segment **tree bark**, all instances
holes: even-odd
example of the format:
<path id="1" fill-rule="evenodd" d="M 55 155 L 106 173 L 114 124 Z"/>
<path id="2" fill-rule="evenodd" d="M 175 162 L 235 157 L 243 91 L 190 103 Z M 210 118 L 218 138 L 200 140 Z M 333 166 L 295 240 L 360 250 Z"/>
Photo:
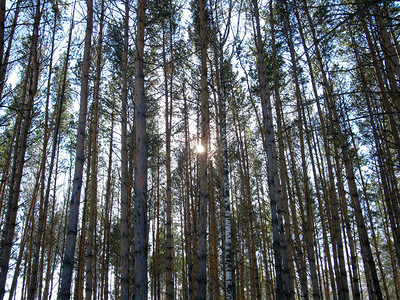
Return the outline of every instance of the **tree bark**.
<path id="1" fill-rule="evenodd" d="M 59 138 L 59 131 L 65 96 L 67 72 L 70 52 L 73 23 L 72 22 L 70 31 L 63 73 L 63 81 L 61 91 L 58 96 L 55 109 L 57 112 L 52 146 L 52 150 L 50 160 L 50 164 L 48 167 L 48 178 L 45 195 L 43 194 L 45 175 L 45 171 L 43 174 L 39 210 L 38 229 L 34 243 L 35 250 L 34 251 L 34 259 L 32 269 L 32 276 L 28 295 L 28 299 L 33 300 L 36 296 L 38 281 L 40 247 L 44 233 L 45 228 L 45 224 L 47 220 L 47 215 L 51 185 L 52 175 L 55 162 Z M 50 75 L 52 71 L 52 64 L 57 20 L 57 12 L 55 9 L 54 14 L 54 18 L 52 42 L 49 71 Z M 46 129 L 44 136 L 45 142 L 43 148 L 45 154 L 47 150 L 48 134 Z M 47 108 L 50 94 L 51 74 L 48 81 L 47 102 Z M 42 162 L 44 168 L 45 162 L 44 158 Z"/>
<path id="2" fill-rule="evenodd" d="M 287 250 L 285 241 L 282 214 L 282 205 L 280 187 L 280 181 L 278 173 L 276 144 L 272 116 L 272 108 L 269 89 L 266 76 L 266 65 L 264 59 L 264 51 L 261 36 L 260 20 L 257 0 L 252 0 L 253 13 L 255 24 L 255 42 L 257 53 L 258 68 L 257 68 L 261 92 L 261 104 L 263 116 L 263 128 L 265 132 L 265 141 L 264 145 L 267 157 L 267 165 L 269 194 L 271 206 L 272 223 L 273 233 L 273 244 L 275 260 L 276 289 L 277 299 L 285 299 L 294 297 L 293 292 L 290 286 L 290 277 L 288 269 Z"/>
<path id="3" fill-rule="evenodd" d="M 351 200 L 355 215 L 361 247 L 361 251 L 367 280 L 368 291 L 370 299 L 382 299 L 382 295 L 377 274 L 375 265 L 368 237 L 368 233 L 366 228 L 360 201 L 352 162 L 350 157 L 348 144 L 342 130 L 335 102 L 332 98 L 332 90 L 327 79 L 322 60 L 322 57 L 319 51 L 319 45 L 311 17 L 308 11 L 307 5 L 304 0 L 304 7 L 309 22 L 316 53 L 317 60 L 321 73 L 323 82 L 323 86 L 327 95 L 328 109 L 332 119 L 332 124 L 335 129 L 334 137 L 340 148 L 343 161 L 345 168 L 345 172 Z M 346 291 L 348 296 L 348 288 L 345 287 Z"/>
<path id="4" fill-rule="evenodd" d="M 83 175 L 84 155 L 87 107 L 89 88 L 89 84 L 88 80 L 90 67 L 91 40 L 93 28 L 93 0 L 87 0 L 87 19 L 83 60 L 81 79 L 80 105 L 78 127 L 76 148 L 75 169 L 74 173 L 73 184 L 68 223 L 68 228 L 66 244 L 62 266 L 62 270 L 60 290 L 58 296 L 58 300 L 66 300 L 70 299 L 71 291 L 71 285 L 74 261 L 74 257 L 76 245 L 77 229 L 79 213 L 79 209 Z"/>
<path id="5" fill-rule="evenodd" d="M 89 217 L 89 222 L 87 243 L 86 256 L 86 276 L 85 299 L 91 300 L 93 298 L 97 299 L 97 295 L 93 293 L 97 284 L 94 280 L 96 276 L 94 248 L 95 248 L 96 231 L 98 194 L 98 179 L 97 175 L 98 171 L 97 164 L 98 166 L 98 146 L 99 124 L 99 110 L 100 84 L 102 68 L 103 38 L 104 10 L 104 0 L 101 0 L 101 8 L 99 26 L 99 36 L 97 44 L 98 49 L 97 54 L 96 71 L 94 87 L 92 119 L 91 126 L 91 146 L 92 155 L 90 168 L 91 168 L 90 194 Z"/>
<path id="6" fill-rule="evenodd" d="M 209 101 L 207 77 L 207 35 L 206 10 L 207 0 L 199 0 L 200 16 L 200 41 L 201 63 L 201 144 L 204 148 L 203 152 L 198 154 L 199 158 L 199 192 L 200 196 L 199 203 L 199 237 L 198 262 L 199 266 L 198 275 L 198 299 L 203 300 L 207 299 L 207 273 L 206 269 L 207 257 L 207 206 L 209 198 L 208 183 L 208 152 L 209 130 Z"/>
<path id="7" fill-rule="evenodd" d="M 167 45 L 165 30 L 163 27 L 163 53 L 164 75 L 165 110 L 166 147 L 166 197 L 167 195 L 166 202 L 166 292 L 167 300 L 171 300 L 174 299 L 173 258 L 173 246 L 172 223 L 172 204 L 171 159 L 171 139 L 172 105 L 172 84 L 169 85 L 168 79 L 172 82 L 172 43 L 171 46 L 171 57 L 170 62 L 167 62 L 166 43 Z M 172 30 L 170 27 L 170 39 L 172 39 Z"/>
<path id="8" fill-rule="evenodd" d="M 20 10 L 20 5 L 23 0 L 17 0 L 16 5 L 13 21 L 11 26 L 11 30 L 8 39 L 8 43 L 6 52 L 5 52 L 1 58 L 0 63 L 0 96 L 2 96 L 5 83 L 5 79 L 8 65 L 9 61 L 9 57 L 11 52 L 11 48 L 13 40 L 14 35 L 17 27 L 17 23 Z M 6 0 L 4 0 L 4 3 L 6 3 Z M 0 100 L 0 104 L 1 102 L 3 100 Z"/>
<path id="9" fill-rule="evenodd" d="M 135 170 L 135 225 L 134 229 L 135 237 L 135 265 L 134 270 L 135 284 L 134 286 L 136 299 L 147 299 L 147 256 L 148 248 L 147 211 L 147 158 L 146 135 L 146 106 L 144 86 L 144 49 L 146 9 L 146 0 L 138 0 L 138 6 L 136 48 L 135 79 L 135 101 L 136 107 L 135 114 L 136 146 L 135 159 L 136 163 Z"/>
<path id="10" fill-rule="evenodd" d="M 9 268 L 9 263 L 12 245 L 15 232 L 16 220 L 19 203 L 20 189 L 25 161 L 25 157 L 27 146 L 27 142 L 31 124 L 34 101 L 37 92 L 39 77 L 39 48 L 38 44 L 39 36 L 39 27 L 41 16 L 41 1 L 37 0 L 35 8 L 35 15 L 28 67 L 26 74 L 27 90 L 27 99 L 23 98 L 22 124 L 15 144 L 14 155 L 13 169 L 9 184 L 9 189 L 7 209 L 0 245 L 0 300 L 4 297 L 7 275 Z"/>
<path id="11" fill-rule="evenodd" d="M 128 75 L 127 71 L 128 65 L 128 55 L 129 47 L 128 43 L 129 35 L 129 1 L 125 0 L 124 30 L 124 45 L 122 57 L 122 87 L 121 96 L 122 100 L 121 115 L 121 245 L 120 252 L 121 260 L 120 258 L 121 276 L 121 300 L 129 300 L 129 264 L 130 266 L 129 251 L 130 236 L 129 229 L 129 213 L 130 209 L 129 204 L 128 169 L 128 144 L 127 121 L 128 97 L 128 83 L 127 79 Z"/>

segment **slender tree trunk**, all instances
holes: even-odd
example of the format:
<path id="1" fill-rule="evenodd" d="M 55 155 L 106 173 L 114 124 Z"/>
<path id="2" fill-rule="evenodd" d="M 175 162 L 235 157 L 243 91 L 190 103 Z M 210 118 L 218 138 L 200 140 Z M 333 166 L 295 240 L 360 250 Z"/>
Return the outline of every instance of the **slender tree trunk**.
<path id="1" fill-rule="evenodd" d="M 350 264 L 349 268 L 352 272 L 351 280 L 352 282 L 353 299 L 361 299 L 360 283 L 358 273 L 358 268 L 357 257 L 355 251 L 355 247 L 354 240 L 352 235 L 351 228 L 347 206 L 347 204 L 345 201 L 341 201 L 342 221 L 344 223 L 343 230 L 343 236 L 346 236 L 344 229 L 346 229 L 348 240 L 348 244 L 350 252 L 351 266 Z M 344 194 L 344 186 L 341 177 L 340 171 L 342 167 L 339 162 L 338 156 L 335 155 L 336 167 L 338 182 L 339 192 L 340 198 L 345 200 L 346 198 Z M 338 149 L 335 147 L 335 151 L 337 154 Z M 346 256 L 349 257 L 349 255 Z"/>
<path id="2" fill-rule="evenodd" d="M 8 185 L 10 164 L 12 163 L 12 156 L 14 147 L 16 140 L 16 138 L 19 134 L 20 129 L 21 125 L 21 116 L 19 113 L 16 118 L 12 134 L 7 151 L 7 156 L 5 160 L 3 171 L 0 184 L 0 216 L 4 215 L 2 214 L 4 206 L 4 201 L 6 193 L 6 186 Z M 2 226 L 0 226 L 0 229 L 2 229 Z"/>
<path id="3" fill-rule="evenodd" d="M 0 98 L 3 94 L 3 91 L 5 83 L 6 74 L 9 61 L 9 56 L 10 56 L 13 39 L 17 25 L 18 18 L 20 10 L 20 5 L 23 0 L 17 0 L 13 19 L 10 33 L 8 37 L 8 43 L 6 52 L 2 55 L 0 62 Z M 6 2 L 6 0 L 4 0 L 4 5 Z M 2 100 L 0 100 L 0 103 L 2 103 Z"/>
<path id="4" fill-rule="evenodd" d="M 88 167 L 86 169 L 86 179 L 87 183 L 85 186 L 83 201 L 83 212 L 81 222 L 81 229 L 79 238 L 78 251 L 78 262 L 75 279 L 74 294 L 74 300 L 84 300 L 84 285 L 85 281 L 84 274 L 86 260 L 85 259 L 85 252 L 87 235 L 87 231 L 88 207 L 90 195 L 89 194 L 90 183 L 91 173 L 92 168 Z M 91 148 L 89 146 L 86 160 L 89 167 L 91 165 L 92 153 Z M 89 131 L 88 140 L 88 144 L 91 145 L 92 131 Z"/>
<path id="5" fill-rule="evenodd" d="M 186 198 L 185 191 L 186 189 L 184 183 L 184 177 L 183 175 L 181 179 L 180 198 L 184 200 L 181 202 L 180 209 L 180 215 L 181 213 L 180 219 L 181 233 L 180 231 L 181 253 L 181 263 L 182 261 L 181 270 L 181 274 L 182 294 L 182 298 L 180 299 L 186 300 L 188 299 L 187 270 L 187 261 L 185 253 L 185 227 L 186 217 L 184 212 L 185 208 L 186 201 L 185 196 Z"/>
<path id="6" fill-rule="evenodd" d="M 23 174 L 25 159 L 25 155 L 32 117 L 32 112 L 34 104 L 34 100 L 37 90 L 39 78 L 38 46 L 39 32 L 39 27 L 41 16 L 41 1 L 37 0 L 35 11 L 35 16 L 28 68 L 27 76 L 26 80 L 28 84 L 27 99 L 23 99 L 23 116 L 21 130 L 15 145 L 14 156 L 14 163 L 15 167 L 9 183 L 10 187 L 9 190 L 7 210 L 2 235 L 0 246 L 0 300 L 4 297 L 7 275 L 9 268 L 9 263 L 15 230 L 21 182 Z"/>
<path id="7" fill-rule="evenodd" d="M 33 300 L 36 296 L 38 280 L 39 265 L 40 247 L 44 233 L 47 220 L 51 183 L 57 150 L 58 147 L 59 133 L 65 97 L 67 74 L 73 26 L 74 6 L 72 14 L 71 24 L 63 73 L 63 80 L 61 88 L 61 92 L 59 92 L 55 110 L 57 113 L 52 146 L 52 150 L 50 160 L 50 164 L 48 167 L 48 177 L 45 194 L 41 193 L 41 200 L 39 206 L 39 210 L 38 231 L 35 238 L 34 245 L 35 248 L 34 253 L 34 258 L 32 270 L 32 275 L 29 293 L 28 294 L 28 299 Z M 54 42 L 57 20 L 57 11 L 54 11 L 55 14 L 54 19 L 53 38 L 51 51 L 53 54 L 54 48 Z M 48 85 L 48 98 L 50 94 L 50 78 L 49 76 Z M 51 73 L 52 65 L 51 67 L 53 55 L 52 53 L 49 72 Z M 44 188 L 44 176 L 43 174 L 42 191 Z M 44 152 L 47 148 L 47 140 L 44 146 Z M 44 139 L 48 139 L 46 132 Z"/>
<path id="8" fill-rule="evenodd" d="M 286 31 L 288 34 L 288 42 L 290 50 L 292 67 L 295 84 L 295 93 L 298 117 L 298 121 L 300 144 L 300 151 L 302 171 L 304 194 L 306 209 L 306 213 L 304 225 L 306 246 L 309 264 L 313 294 L 313 299 L 320 299 L 320 289 L 318 280 L 314 244 L 315 244 L 314 237 L 314 224 L 312 206 L 311 190 L 307 166 L 305 148 L 303 118 L 303 109 L 304 103 L 302 102 L 299 81 L 298 79 L 297 60 L 293 43 L 292 32 L 287 14 L 285 14 L 286 18 L 285 24 Z M 289 11 L 285 0 L 286 13 Z M 299 201 L 303 201 L 301 198 Z"/>
<path id="9" fill-rule="evenodd" d="M 208 184 L 208 167 L 208 152 L 209 130 L 209 101 L 207 77 L 207 36 L 206 13 L 206 0 L 199 0 L 200 14 L 200 41 L 201 63 L 201 143 L 205 150 L 199 154 L 199 192 L 200 196 L 199 209 L 199 237 L 198 262 L 199 266 L 198 275 L 198 300 L 207 299 L 207 273 L 206 269 L 207 255 L 207 205 L 209 197 Z"/>
<path id="10" fill-rule="evenodd" d="M 20 252 L 17 261 L 11 287 L 9 294 L 9 298 L 13 297 L 16 287 L 19 274 L 22 257 L 24 250 L 27 232 L 27 230 L 32 219 L 33 207 L 36 203 L 37 191 L 40 185 L 40 211 L 39 213 L 42 217 L 44 209 L 42 206 L 43 202 L 43 195 L 45 175 L 45 165 L 47 157 L 47 148 L 49 136 L 49 118 L 48 114 L 49 106 L 50 90 L 50 86 L 52 74 L 53 62 L 54 40 L 56 29 L 57 18 L 54 17 L 52 40 L 51 49 L 50 51 L 51 53 L 49 65 L 49 73 L 47 82 L 46 103 L 45 123 L 43 143 L 43 150 L 40 165 L 40 171 L 36 177 L 36 182 L 33 194 L 32 200 L 27 219 L 27 222 L 25 226 L 24 235 L 20 245 Z M 38 255 L 34 257 L 35 261 L 34 262 L 33 273 L 37 275 L 38 264 L 39 258 L 38 259 L 39 248 L 34 253 Z M 30 294 L 34 288 L 35 290 L 38 282 L 31 281 L 30 286 L 29 292 Z M 39 241 L 35 240 L 35 246 L 39 247 Z M 36 278 L 34 276 L 33 280 L 37 281 Z M 52 122 L 54 118 L 54 114 L 52 120 Z M 40 183 L 38 182 L 40 177 Z"/>
<path id="11" fill-rule="evenodd" d="M 146 106 L 144 86 L 144 50 L 146 7 L 146 0 L 138 0 L 138 6 L 137 35 L 136 39 L 135 88 L 135 95 L 136 109 L 135 113 L 136 147 L 135 159 L 136 163 L 135 170 L 135 252 L 135 267 L 134 271 L 135 281 L 135 297 L 138 299 L 147 299 L 147 252 L 148 241 L 147 218 L 147 158 L 146 135 Z"/>
<path id="12" fill-rule="evenodd" d="M 1 0 L 0 3 L 0 68 L 1 68 L 3 60 L 4 54 L 4 38 L 5 20 L 6 4 L 6 0 Z"/>
<path id="13" fill-rule="evenodd" d="M 58 296 L 58 300 L 70 300 L 72 275 L 73 271 L 74 259 L 76 244 L 77 230 L 82 183 L 84 159 L 84 152 L 86 124 L 87 107 L 89 88 L 90 53 L 91 51 L 91 39 L 93 27 L 93 0 L 87 0 L 87 22 L 81 78 L 81 84 L 80 105 L 78 125 L 78 130 L 76 148 L 76 155 L 72 194 L 70 204 L 67 238 L 62 266 L 62 270 L 60 290 Z"/>
<path id="14" fill-rule="evenodd" d="M 262 253 L 264 266 L 265 278 L 264 276 L 265 288 L 265 298 L 269 300 L 273 298 L 273 290 L 271 282 L 272 281 L 268 261 L 267 230 L 264 218 L 260 218 L 260 223 L 262 238 L 262 246 L 263 244 Z M 257 196 L 259 211 L 260 215 L 265 215 L 266 213 L 264 207 L 263 208 L 264 191 L 263 187 L 257 175 L 256 180 L 256 184 Z"/>
<path id="15" fill-rule="evenodd" d="M 209 233 L 210 231 L 209 240 L 209 250 L 210 262 L 209 281 L 210 279 L 209 287 L 209 291 L 210 299 L 220 299 L 220 290 L 218 272 L 218 252 L 217 245 L 218 247 L 217 236 L 217 221 L 216 206 L 214 178 L 212 162 L 210 160 L 209 164 L 209 168 L 210 172 L 209 177 L 209 186 L 210 190 L 209 205 Z"/>
<path id="16" fill-rule="evenodd" d="M 187 78 L 183 77 L 183 93 L 184 109 L 183 107 L 184 115 L 184 121 L 185 143 L 185 188 L 185 213 L 184 211 L 185 219 L 185 238 L 186 242 L 185 247 L 187 260 L 188 294 L 188 299 L 192 300 L 194 295 L 193 280 L 193 264 L 192 253 L 193 233 L 193 229 L 192 224 L 194 223 L 191 217 L 191 205 L 192 191 L 190 166 L 191 162 L 189 134 L 189 113 L 186 94 L 186 79 Z"/>
<path id="17" fill-rule="evenodd" d="M 53 197 L 51 212 L 51 219 L 49 233 L 50 238 L 49 238 L 47 258 L 46 269 L 45 283 L 42 300 L 46 300 L 49 299 L 50 282 L 53 279 L 50 279 L 51 275 L 54 271 L 54 266 L 52 269 L 52 260 L 56 263 L 56 251 L 53 250 L 54 239 L 55 233 L 54 234 L 55 213 L 55 209 L 57 184 L 58 166 L 59 161 L 57 156 L 56 164 L 55 178 L 54 182 L 53 193 L 52 197 Z M 59 148 L 57 155 L 59 157 Z"/>
<path id="18" fill-rule="evenodd" d="M 164 75 L 165 110 L 166 145 L 166 197 L 167 195 L 166 202 L 166 292 L 167 300 L 171 300 L 174 299 L 173 263 L 173 246 L 172 223 L 172 201 L 171 178 L 171 137 L 172 105 L 172 85 L 170 85 L 171 91 L 169 91 L 168 77 L 171 76 L 170 80 L 172 83 L 172 71 L 169 74 L 169 67 L 172 70 L 172 55 L 171 57 L 171 61 L 167 64 L 166 51 L 166 47 L 167 41 L 165 35 L 165 31 L 163 28 L 163 53 Z M 170 50 L 172 54 L 172 48 Z"/>
<path id="19" fill-rule="evenodd" d="M 19 248 L 19 252 L 15 266 L 15 270 L 13 276 L 11 287 L 9 291 L 9 299 L 11 300 L 15 293 L 21 265 L 24 253 L 26 257 L 26 251 L 25 246 L 28 236 L 30 230 L 32 229 L 34 221 L 34 214 L 38 190 L 39 190 L 39 185 L 41 174 L 43 175 L 43 168 L 42 170 L 43 165 L 42 164 L 36 175 L 36 181 L 33 190 L 29 208 L 28 213 L 26 217 L 26 221 L 23 227 L 24 229 Z"/>
<path id="20" fill-rule="evenodd" d="M 124 44 L 122 60 L 122 89 L 121 96 L 122 100 L 121 119 L 121 200 L 121 257 L 120 261 L 121 267 L 121 300 L 129 300 L 129 264 L 130 266 L 129 251 L 130 236 L 129 231 L 129 213 L 130 209 L 129 205 L 128 169 L 128 135 L 127 130 L 128 88 L 128 83 L 127 79 L 128 75 L 127 71 L 128 60 L 129 18 L 129 1 L 125 1 L 124 32 Z"/>
<path id="21" fill-rule="evenodd" d="M 102 263 L 101 284 L 101 299 L 108 300 L 109 288 L 109 262 L 110 243 L 111 225 L 110 218 L 112 191 L 112 184 L 113 178 L 112 171 L 113 163 L 112 165 L 113 159 L 114 125 L 114 111 L 111 112 L 111 127 L 108 160 L 107 176 L 105 197 L 104 204 L 104 218 L 103 247 Z"/>
<path id="22" fill-rule="evenodd" d="M 100 85 L 102 66 L 103 36 L 104 10 L 104 0 L 101 0 L 101 7 L 99 27 L 99 36 L 97 44 L 98 49 L 97 54 L 96 71 L 94 88 L 92 117 L 91 128 L 91 146 L 92 155 L 90 169 L 91 167 L 90 195 L 88 236 L 87 240 L 86 259 L 87 268 L 86 273 L 85 299 L 90 300 L 93 298 L 96 299 L 97 295 L 93 292 L 97 284 L 94 279 L 96 274 L 94 249 L 95 247 L 97 214 L 98 192 L 98 180 L 97 176 L 98 154 L 99 109 Z"/>
<path id="23" fill-rule="evenodd" d="M 306 44 L 298 10 L 296 6 L 295 10 L 296 16 L 303 45 L 306 49 L 305 53 L 306 55 L 308 67 L 315 99 L 317 104 L 318 114 L 321 124 L 324 149 L 326 158 L 327 168 L 329 179 L 327 188 L 330 192 L 325 192 L 324 199 L 325 197 L 326 208 L 330 210 L 332 215 L 332 219 L 330 223 L 331 235 L 333 254 L 333 258 L 335 263 L 336 283 L 336 287 L 333 286 L 333 279 L 331 275 L 331 280 L 333 296 L 336 299 L 336 289 L 338 291 L 337 296 L 340 298 L 348 299 L 348 290 L 347 277 L 345 267 L 342 237 L 340 233 L 340 219 L 338 207 L 339 207 L 335 187 L 335 183 L 331 158 L 331 153 L 327 136 L 325 121 L 323 116 L 313 70 L 308 48 Z M 329 219 L 330 213 L 326 213 Z M 328 196 L 330 200 L 330 203 L 328 202 Z M 324 172 L 320 172 L 320 174 L 324 174 Z"/>
<path id="24" fill-rule="evenodd" d="M 275 102 L 277 125 L 278 148 L 281 183 L 281 201 L 284 224 L 284 234 L 281 234 L 281 241 L 282 245 L 287 245 L 287 253 L 288 269 L 285 276 L 288 277 L 288 283 L 290 288 L 290 292 L 294 297 L 294 278 L 293 249 L 293 245 L 291 233 L 288 198 L 287 186 L 288 182 L 287 169 L 285 158 L 284 142 L 283 137 L 284 117 L 279 89 L 279 80 L 276 43 L 275 32 L 275 23 L 274 16 L 273 1 L 269 1 L 270 15 L 270 21 L 272 45 L 273 84 L 275 95 Z M 303 287 L 307 284 L 306 280 L 307 278 L 305 273 L 302 277 Z M 287 31 L 291 29 L 286 27 Z"/>
<path id="25" fill-rule="evenodd" d="M 335 128 L 335 137 L 341 150 L 342 157 L 345 167 L 345 172 L 350 195 L 355 215 L 361 247 L 361 251 L 367 280 L 368 291 L 370 299 L 382 299 L 382 295 L 376 270 L 375 263 L 372 253 L 368 237 L 368 233 L 365 224 L 360 201 L 352 162 L 349 153 L 349 149 L 347 141 L 342 131 L 338 114 L 336 108 L 335 102 L 332 98 L 332 91 L 327 79 L 323 64 L 315 31 L 312 20 L 307 8 L 307 5 L 304 0 L 304 7 L 309 23 L 316 51 L 317 61 L 320 67 L 324 88 L 327 94 L 328 108 L 332 118 L 332 124 Z"/>
<path id="26" fill-rule="evenodd" d="M 216 70 L 218 94 L 220 101 L 220 131 L 222 163 L 223 187 L 224 211 L 224 229 L 225 237 L 224 243 L 225 287 L 225 296 L 227 300 L 232 300 L 234 291 L 233 289 L 232 262 L 232 241 L 231 218 L 230 188 L 229 181 L 228 151 L 226 115 L 227 114 L 226 107 L 227 102 L 226 91 L 226 75 L 228 64 L 224 59 L 223 52 L 223 47 L 226 40 L 222 40 L 215 52 L 216 52 Z M 217 67 L 219 63 L 220 68 Z"/>
<path id="27" fill-rule="evenodd" d="M 264 51 L 261 36 L 260 20 L 257 0 L 252 0 L 253 12 L 255 24 L 255 42 L 257 50 L 258 70 L 258 75 L 260 83 L 261 93 L 261 104 L 263 115 L 263 128 L 265 132 L 265 141 L 264 145 L 267 157 L 267 163 L 269 194 L 271 205 L 271 209 L 273 233 L 273 244 L 275 260 L 276 286 L 277 299 L 293 298 L 293 291 L 290 285 L 290 277 L 288 269 L 287 251 L 285 241 L 282 214 L 282 207 L 280 187 L 280 181 L 278 173 L 277 158 L 274 129 L 272 117 L 272 108 L 269 89 L 266 76 L 266 65 L 264 59 Z"/>

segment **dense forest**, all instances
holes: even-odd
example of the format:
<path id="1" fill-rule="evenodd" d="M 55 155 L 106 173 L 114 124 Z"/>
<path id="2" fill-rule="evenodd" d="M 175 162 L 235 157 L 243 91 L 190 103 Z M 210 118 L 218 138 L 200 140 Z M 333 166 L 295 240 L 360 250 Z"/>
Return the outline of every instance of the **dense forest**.
<path id="1" fill-rule="evenodd" d="M 137 0 L 0 0 L 0 299 L 142 299 L 400 299 L 400 2 L 380 0 Z"/>

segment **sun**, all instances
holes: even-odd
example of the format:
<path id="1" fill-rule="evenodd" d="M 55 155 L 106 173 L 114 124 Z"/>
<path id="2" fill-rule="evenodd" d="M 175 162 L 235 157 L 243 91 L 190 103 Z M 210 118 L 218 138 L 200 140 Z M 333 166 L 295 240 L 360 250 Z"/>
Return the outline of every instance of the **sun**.
<path id="1" fill-rule="evenodd" d="M 196 152 L 199 153 L 203 153 L 205 150 L 204 146 L 200 143 L 199 143 L 196 148 Z"/>

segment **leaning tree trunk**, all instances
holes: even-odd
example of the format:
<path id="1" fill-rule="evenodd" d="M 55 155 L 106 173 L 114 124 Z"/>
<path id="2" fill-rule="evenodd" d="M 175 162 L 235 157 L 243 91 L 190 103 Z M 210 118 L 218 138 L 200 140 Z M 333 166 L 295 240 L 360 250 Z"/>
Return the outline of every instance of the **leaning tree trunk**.
<path id="1" fill-rule="evenodd" d="M 60 290 L 58 296 L 58 300 L 66 300 L 70 299 L 70 293 L 75 253 L 78 221 L 80 200 L 82 185 L 83 174 L 85 139 L 87 107 L 89 88 L 90 53 L 91 51 L 91 40 L 93 28 L 93 0 L 87 0 L 87 22 L 83 60 L 81 78 L 80 108 L 79 115 L 76 148 L 75 168 L 74 175 L 72 192 L 69 215 L 67 234 L 66 246 L 63 259 Z"/>

